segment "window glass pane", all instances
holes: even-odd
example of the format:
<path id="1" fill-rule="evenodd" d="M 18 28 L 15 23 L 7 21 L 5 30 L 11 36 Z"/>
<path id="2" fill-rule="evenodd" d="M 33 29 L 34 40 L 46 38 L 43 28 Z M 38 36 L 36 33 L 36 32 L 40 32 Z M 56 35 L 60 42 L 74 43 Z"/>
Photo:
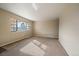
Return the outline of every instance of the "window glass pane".
<path id="1" fill-rule="evenodd" d="M 25 22 L 18 22 L 17 27 L 18 27 L 18 31 L 26 31 L 26 27 L 27 27 Z"/>

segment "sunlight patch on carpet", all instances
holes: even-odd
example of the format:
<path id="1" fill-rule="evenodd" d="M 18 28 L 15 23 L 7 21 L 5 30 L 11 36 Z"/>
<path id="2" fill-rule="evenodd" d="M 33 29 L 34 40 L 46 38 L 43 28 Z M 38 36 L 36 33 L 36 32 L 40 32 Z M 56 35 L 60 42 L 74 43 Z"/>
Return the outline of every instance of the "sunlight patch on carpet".
<path id="1" fill-rule="evenodd" d="M 39 41 L 35 40 L 33 41 L 32 41 L 22 48 L 20 50 L 21 52 L 27 54 L 35 56 L 41 56 L 45 55 L 45 51 L 43 51 L 47 48 L 46 47 L 45 45 L 40 43 Z"/>

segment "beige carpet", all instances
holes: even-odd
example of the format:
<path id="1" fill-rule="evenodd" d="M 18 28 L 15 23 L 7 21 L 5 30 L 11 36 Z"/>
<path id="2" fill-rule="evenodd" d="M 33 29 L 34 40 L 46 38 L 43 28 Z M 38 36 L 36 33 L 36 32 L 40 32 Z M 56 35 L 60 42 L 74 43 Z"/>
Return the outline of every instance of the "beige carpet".
<path id="1" fill-rule="evenodd" d="M 18 42 L 11 44 L 8 45 L 3 47 L 4 48 L 8 50 L 6 51 L 4 51 L 4 52 L 0 54 L 2 56 L 68 56 L 68 55 L 61 45 L 60 44 L 57 39 L 44 38 L 38 37 L 33 37 L 31 38 L 22 40 Z"/>

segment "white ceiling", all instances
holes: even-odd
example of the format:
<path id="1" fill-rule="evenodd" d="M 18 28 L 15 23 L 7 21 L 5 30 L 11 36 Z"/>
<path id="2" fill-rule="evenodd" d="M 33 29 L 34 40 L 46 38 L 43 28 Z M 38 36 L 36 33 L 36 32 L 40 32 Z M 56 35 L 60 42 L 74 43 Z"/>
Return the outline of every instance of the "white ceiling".
<path id="1" fill-rule="evenodd" d="M 34 21 L 47 20 L 54 19 L 58 17 L 64 8 L 66 4 L 63 4 L 59 3 L 61 4 L 51 3 L 34 3 L 36 4 L 30 3 L 0 3 L 0 8 L 7 10 L 21 16 Z"/>

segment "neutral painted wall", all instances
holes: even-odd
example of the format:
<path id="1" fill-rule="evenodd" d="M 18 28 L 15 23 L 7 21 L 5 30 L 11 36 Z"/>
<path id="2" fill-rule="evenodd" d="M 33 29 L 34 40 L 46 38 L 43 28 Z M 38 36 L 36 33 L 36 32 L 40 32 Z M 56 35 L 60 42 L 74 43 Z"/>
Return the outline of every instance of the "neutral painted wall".
<path id="1" fill-rule="evenodd" d="M 78 47 L 79 43 L 79 5 L 77 4 L 78 5 L 74 4 L 70 4 L 70 5 L 66 7 L 62 14 L 62 16 L 60 16 L 59 27 L 59 40 L 62 45 L 69 55 L 77 56 L 78 55 L 79 57 L 79 45 Z"/>
<path id="2" fill-rule="evenodd" d="M 22 39 L 31 37 L 32 35 L 32 21 L 29 20 L 22 17 L 16 15 L 7 11 L 0 9 L 0 46 L 1 46 L 14 42 Z M 24 21 L 30 24 L 31 24 L 30 30 L 22 32 L 17 32 L 19 31 L 15 32 L 11 32 L 11 23 L 14 22 L 10 19 L 13 18 L 21 20 L 19 21 Z"/>
<path id="3" fill-rule="evenodd" d="M 58 23 L 58 19 L 56 20 L 52 20 L 40 21 L 35 21 L 34 24 L 34 35 L 36 36 L 45 37 L 54 38 L 58 38 L 58 25 L 59 27 Z"/>

